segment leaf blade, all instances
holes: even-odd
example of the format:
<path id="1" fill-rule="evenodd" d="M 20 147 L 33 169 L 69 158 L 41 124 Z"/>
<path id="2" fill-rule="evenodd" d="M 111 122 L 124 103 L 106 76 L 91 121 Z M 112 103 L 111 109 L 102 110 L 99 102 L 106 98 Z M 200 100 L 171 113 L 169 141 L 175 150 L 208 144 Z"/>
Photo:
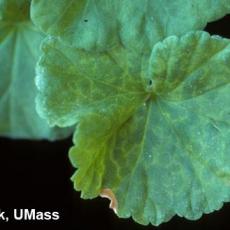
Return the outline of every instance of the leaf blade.
<path id="1" fill-rule="evenodd" d="M 171 35 L 181 35 L 189 31 L 203 29 L 208 22 L 215 20 L 230 12 L 230 4 L 229 0 L 214 1 L 208 0 L 198 1 L 185 1 L 179 0 L 172 2 L 156 0 L 147 0 L 143 1 L 139 0 L 111 1 L 107 1 L 101 0 L 96 2 L 88 0 L 80 1 L 73 1 L 69 0 L 64 2 L 60 0 L 54 3 L 50 0 L 48 1 L 32 0 L 32 18 L 35 24 L 43 31 L 48 34 L 61 37 L 62 40 L 68 44 L 87 50 L 106 50 L 110 48 L 121 44 L 125 47 L 131 49 L 139 49 L 148 51 L 157 42 Z"/>
<path id="2" fill-rule="evenodd" d="M 91 53 L 89 58 L 84 51 L 70 48 L 56 39 L 47 41 L 43 49 L 44 59 L 40 63 L 39 83 L 40 101 L 49 100 L 49 89 L 54 97 L 61 93 L 60 98 L 64 97 L 63 91 L 68 95 L 68 91 L 63 83 L 71 79 L 71 84 L 74 88 L 75 95 L 64 98 L 63 105 L 71 98 L 71 106 L 66 108 L 64 116 L 67 121 L 58 120 L 64 114 L 59 114 L 58 107 L 46 106 L 47 111 L 56 114 L 57 118 L 53 121 L 65 126 L 68 122 L 68 111 L 73 122 L 77 122 L 77 128 L 74 135 L 74 145 L 69 152 L 69 156 L 72 163 L 78 169 L 72 178 L 76 190 L 80 190 L 82 198 L 92 198 L 104 193 L 105 189 L 114 195 L 113 200 L 117 200 L 117 212 L 120 217 L 133 217 L 137 223 L 158 225 L 163 222 L 167 221 L 174 215 L 184 216 L 189 219 L 198 219 L 204 213 L 208 213 L 221 207 L 223 203 L 230 200 L 230 186 L 229 182 L 230 174 L 229 139 L 230 133 L 229 114 L 230 116 L 229 72 L 230 48 L 228 40 L 211 37 L 205 33 L 199 32 L 194 32 L 177 39 L 175 48 L 175 37 L 167 39 L 156 46 L 162 49 L 154 48 L 152 54 L 148 59 L 145 55 L 139 59 L 135 56 L 135 52 L 127 55 L 130 51 L 122 47 L 112 50 L 109 56 L 102 53 Z M 208 77 L 204 75 L 210 90 L 203 84 L 196 84 L 200 81 L 193 81 L 193 90 L 184 94 L 176 87 L 187 87 L 185 83 L 192 75 L 183 73 L 184 66 L 190 70 L 199 68 L 199 64 L 203 59 L 196 55 L 205 47 L 209 47 L 205 61 L 221 69 L 221 74 L 213 70 L 213 76 Z M 79 77 L 83 73 L 90 78 L 94 83 L 93 87 L 98 93 L 100 99 L 105 99 L 103 103 L 92 106 L 92 101 L 97 100 L 94 93 L 89 91 L 85 101 L 84 94 L 78 94 L 82 84 L 89 83 L 86 77 Z M 180 58 L 180 54 L 186 58 L 186 51 L 191 45 L 191 41 L 196 49 L 191 49 L 196 57 L 196 65 L 185 58 Z M 106 85 L 108 89 L 99 85 L 94 79 L 99 79 L 108 83 L 115 79 L 116 88 Z M 60 80 L 57 90 L 49 88 L 47 82 L 55 84 Z M 62 66 L 61 75 L 55 76 L 55 70 L 57 66 Z M 57 57 L 57 50 L 62 51 L 57 62 L 52 59 L 53 56 Z M 73 67 L 69 59 L 75 61 L 77 67 Z M 167 59 L 161 59 L 162 54 L 166 54 Z M 120 91 L 125 91 L 125 95 L 119 96 Z M 78 84 L 73 83 L 79 79 L 83 80 Z M 165 77 L 161 77 L 161 72 L 167 73 Z M 216 57 L 212 58 L 214 53 L 220 53 Z M 131 99 L 129 92 L 135 92 Z M 80 69 L 87 64 L 88 69 Z M 44 56 L 47 51 L 51 56 Z M 177 61 L 169 61 L 171 57 Z M 210 65 L 202 65 L 203 69 Z M 168 65 L 172 68 L 167 72 Z M 222 87 L 217 87 L 221 81 Z M 173 91 L 169 86 L 174 85 Z M 60 61 L 63 65 L 56 65 Z M 149 83 L 149 76 L 153 82 Z M 201 78 L 203 75 L 195 75 Z M 201 89 L 201 94 L 197 93 Z"/>
<path id="3" fill-rule="evenodd" d="M 92 149 L 102 155 L 93 159 L 93 171 L 92 175 L 96 175 L 97 165 L 102 165 L 102 161 L 105 162 L 100 171 L 97 192 L 102 188 L 108 188 L 114 193 L 118 203 L 117 212 L 120 217 L 133 217 L 135 221 L 145 225 L 151 222 L 154 226 L 166 221 L 176 214 L 193 220 L 200 218 L 203 213 L 209 213 L 220 208 L 223 203 L 230 200 L 230 189 L 229 185 L 230 171 L 229 162 L 230 164 L 229 151 L 230 143 L 229 139 L 230 131 L 229 115 L 230 107 L 229 85 L 226 81 L 225 87 L 218 88 L 188 100 L 170 101 L 170 94 L 165 98 L 160 95 L 149 99 L 145 105 L 141 105 L 134 115 L 115 132 L 107 142 L 106 148 L 102 154 L 103 147 L 96 150 L 98 144 L 92 145 Z M 70 152 L 70 158 L 80 170 L 90 158 L 93 151 L 84 153 L 86 160 L 81 157 L 82 149 L 85 144 L 78 148 L 73 147 Z M 82 190 L 83 198 L 89 198 L 87 190 L 91 191 L 95 185 L 91 187 L 90 182 L 79 181 L 78 171 L 73 177 L 76 190 Z M 203 33 L 190 33 L 194 40 L 198 36 L 201 41 Z M 79 134 L 74 137 L 76 144 L 82 131 L 78 130 Z M 229 45 L 224 47 L 230 57 Z M 89 171 L 79 177 L 90 176 Z M 209 38 L 212 42 L 216 42 L 215 37 Z M 229 78 L 228 72 L 224 72 L 225 77 Z M 84 126 L 85 130 L 91 123 L 90 122 Z M 184 46 L 180 40 L 179 45 Z M 86 143 L 89 139 L 84 138 Z"/>
<path id="4" fill-rule="evenodd" d="M 0 64 L 1 79 L 0 86 L 0 135 L 13 138 L 44 139 L 42 138 L 53 140 L 63 138 L 70 134 L 71 131 L 67 129 L 61 130 L 56 127 L 54 128 L 50 128 L 47 123 L 38 116 L 35 109 L 35 102 L 36 88 L 34 83 L 35 71 L 35 64 L 40 54 L 39 47 L 44 35 L 39 32 L 30 21 L 25 11 L 29 9 L 28 5 L 30 1 L 1 1 L 0 8 L 2 15 L 4 16 L 0 22 L 0 55 L 1 53 Z"/>

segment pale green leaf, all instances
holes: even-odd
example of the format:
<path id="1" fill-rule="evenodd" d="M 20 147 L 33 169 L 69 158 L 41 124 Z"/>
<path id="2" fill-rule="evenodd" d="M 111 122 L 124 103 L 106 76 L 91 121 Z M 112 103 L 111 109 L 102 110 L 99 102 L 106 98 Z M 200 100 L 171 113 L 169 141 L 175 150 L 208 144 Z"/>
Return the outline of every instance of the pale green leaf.
<path id="1" fill-rule="evenodd" d="M 35 64 L 40 54 L 39 47 L 41 41 L 44 37 L 31 23 L 29 18 L 24 16 L 28 16 L 29 4 L 30 1 L 23 0 L 19 1 L 5 1 L 0 0 L 0 13 L 1 17 L 0 22 L 0 136 L 3 136 L 17 138 L 26 138 L 35 139 L 46 138 L 51 140 L 65 137 L 65 136 L 70 134 L 70 131 L 65 129 L 61 130 L 57 128 L 50 128 L 45 120 L 41 119 L 36 112 L 35 107 L 35 101 L 36 89 L 34 81 L 35 75 Z"/>
<path id="2" fill-rule="evenodd" d="M 64 41 L 74 46 L 88 50 L 104 50 L 122 44 L 124 47 L 134 49 L 140 48 L 146 50 L 151 49 L 154 44 L 170 35 L 181 35 L 192 30 L 203 29 L 208 22 L 215 20 L 230 12 L 230 0 L 176 0 L 172 1 L 164 0 L 100 0 L 95 1 L 91 0 L 78 0 L 74 1 L 70 0 L 32 0 L 32 18 L 35 24 L 43 31 L 51 35 L 59 36 Z"/>

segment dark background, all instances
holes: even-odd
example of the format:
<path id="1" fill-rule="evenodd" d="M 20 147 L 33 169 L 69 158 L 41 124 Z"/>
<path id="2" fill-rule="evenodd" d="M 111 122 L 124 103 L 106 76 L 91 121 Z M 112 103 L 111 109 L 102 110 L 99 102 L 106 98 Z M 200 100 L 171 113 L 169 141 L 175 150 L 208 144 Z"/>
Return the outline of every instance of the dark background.
<path id="1" fill-rule="evenodd" d="M 66 229 L 96 229 L 121 230 L 125 229 L 136 230 L 158 229 L 163 230 L 191 230 L 205 230 L 207 229 L 220 230 L 230 229 L 230 204 L 225 204 L 221 210 L 208 215 L 204 215 L 199 221 L 190 221 L 175 216 L 172 220 L 157 227 L 151 226 L 142 226 L 129 219 L 120 219 L 108 208 L 110 200 L 99 198 L 92 200 L 84 200 L 80 199 L 80 193 L 73 190 L 73 187 L 70 178 L 74 171 L 68 159 L 68 150 L 72 143 L 71 138 L 61 141 L 54 142 L 38 141 L 11 140 L 6 138 L 0 138 L 0 209 L 7 211 L 10 217 L 13 208 L 34 208 L 38 211 L 56 211 L 60 212 L 61 219 L 57 221 L 38 222 L 38 221 L 14 223 L 13 221 L 4 224 L 0 221 L 0 229 L 5 229 L 14 225 L 18 230 L 19 225 L 24 227 L 30 225 L 31 229 L 35 229 L 36 225 L 40 229 L 44 227 L 57 227 L 62 226 Z M 205 30 L 212 34 L 216 34 L 230 38 L 230 15 L 218 21 L 208 24 Z"/>

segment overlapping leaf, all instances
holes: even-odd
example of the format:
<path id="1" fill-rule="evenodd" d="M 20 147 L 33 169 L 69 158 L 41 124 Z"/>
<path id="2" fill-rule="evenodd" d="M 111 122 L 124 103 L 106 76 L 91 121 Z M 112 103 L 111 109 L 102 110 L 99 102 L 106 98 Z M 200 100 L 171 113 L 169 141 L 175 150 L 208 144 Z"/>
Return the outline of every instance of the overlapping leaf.
<path id="1" fill-rule="evenodd" d="M 40 53 L 39 49 L 40 43 L 44 37 L 33 25 L 30 21 L 29 12 L 30 1 L 26 0 L 21 1 L 11 0 L 1 0 L 0 3 L 0 135 L 8 137 L 38 139 L 43 138 L 54 139 L 64 137 L 70 133 L 65 129 L 61 131 L 56 128 L 50 128 L 45 120 L 42 120 L 37 114 L 35 110 L 35 102 L 36 88 L 34 83 L 35 73 L 35 65 Z"/>
<path id="2" fill-rule="evenodd" d="M 38 106 L 40 113 L 48 119 L 50 123 L 65 126 L 78 123 L 74 138 L 74 145 L 70 152 L 70 158 L 74 166 L 79 168 L 73 178 L 75 188 L 82 191 L 82 198 L 92 198 L 102 193 L 105 189 L 115 196 L 117 203 L 117 212 L 120 217 L 127 217 L 131 216 L 138 222 L 144 224 L 150 223 L 157 225 L 168 220 L 175 214 L 191 219 L 197 219 L 204 213 L 208 213 L 221 207 L 223 202 L 230 200 L 230 100 L 230 45 L 229 40 L 218 37 L 210 37 L 207 33 L 197 32 L 188 34 L 180 38 L 173 36 L 157 44 L 153 49 L 151 56 L 147 59 L 144 54 L 139 60 L 134 54 L 122 48 L 113 49 L 104 53 L 89 53 L 66 46 L 57 39 L 49 38 L 43 45 L 43 55 L 38 65 L 38 72 L 37 83 L 39 89 Z"/>
<path id="3" fill-rule="evenodd" d="M 181 35 L 192 30 L 203 29 L 207 23 L 221 17 L 230 12 L 230 0 L 178 0 L 174 1 L 162 0 L 99 0 L 95 1 L 91 0 L 78 0 L 74 1 L 70 0 L 56 0 L 54 5 L 52 0 L 32 0 L 32 18 L 35 24 L 48 34 L 58 36 L 64 41 L 74 46 L 88 50 L 105 50 L 109 47 L 113 47 L 120 43 L 127 48 L 134 49 L 140 48 L 148 51 L 154 44 L 170 35 Z"/>

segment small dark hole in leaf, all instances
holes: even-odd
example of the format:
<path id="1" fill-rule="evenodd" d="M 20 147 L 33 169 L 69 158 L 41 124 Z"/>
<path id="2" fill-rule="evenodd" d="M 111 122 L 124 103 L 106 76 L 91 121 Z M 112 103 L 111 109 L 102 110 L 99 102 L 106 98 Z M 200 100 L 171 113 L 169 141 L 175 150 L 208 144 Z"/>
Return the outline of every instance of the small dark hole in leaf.
<path id="1" fill-rule="evenodd" d="M 88 19 L 85 19 L 84 22 L 88 22 Z"/>
<path id="2" fill-rule="evenodd" d="M 151 86 L 152 86 L 153 83 L 151 79 L 150 79 L 148 83 L 150 87 Z"/>

